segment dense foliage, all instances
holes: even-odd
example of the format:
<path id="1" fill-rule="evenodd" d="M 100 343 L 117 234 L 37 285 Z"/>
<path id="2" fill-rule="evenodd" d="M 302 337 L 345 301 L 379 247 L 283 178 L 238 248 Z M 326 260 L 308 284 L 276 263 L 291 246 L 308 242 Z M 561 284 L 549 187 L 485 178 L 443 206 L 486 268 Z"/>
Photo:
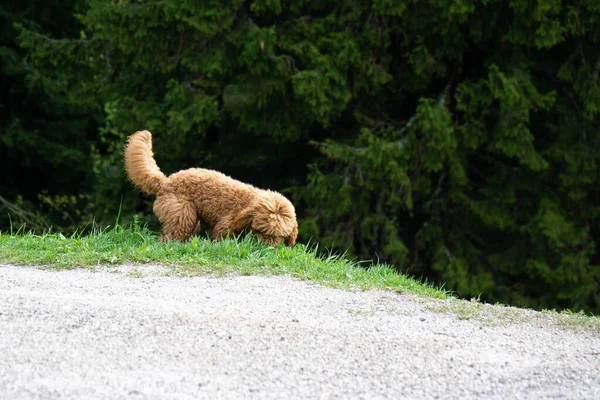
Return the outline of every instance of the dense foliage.
<path id="1" fill-rule="evenodd" d="M 140 211 L 151 223 L 150 202 L 127 183 L 122 170 L 121 149 L 127 135 L 142 128 L 154 132 L 157 161 L 166 173 L 192 166 L 216 168 L 245 181 L 284 191 L 295 200 L 301 220 L 301 238 L 346 250 L 360 257 L 389 261 L 403 271 L 437 280 L 462 295 L 532 307 L 600 310 L 599 192 L 600 128 L 600 3 L 594 0 L 439 0 L 307 1 L 303 0 L 209 1 L 178 0 L 142 1 L 72 0 L 68 2 L 4 2 L 0 9 L 1 81 L 0 161 L 5 179 L 0 182 L 0 201 L 24 219 L 44 218 L 61 229 L 76 229 L 92 219 L 112 224 L 120 206 L 124 217 Z M 9 224 L 2 214 L 0 224 Z"/>

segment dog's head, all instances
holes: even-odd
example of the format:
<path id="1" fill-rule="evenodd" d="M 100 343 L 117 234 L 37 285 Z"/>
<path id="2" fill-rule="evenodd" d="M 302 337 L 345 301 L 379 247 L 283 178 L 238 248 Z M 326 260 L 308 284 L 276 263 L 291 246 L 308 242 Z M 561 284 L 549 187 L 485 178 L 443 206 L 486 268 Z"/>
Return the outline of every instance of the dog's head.
<path id="1" fill-rule="evenodd" d="M 254 235 L 260 240 L 268 245 L 275 247 L 284 242 L 289 246 L 295 246 L 298 233 L 298 228 L 294 206 L 289 200 L 279 193 L 270 191 L 262 191 L 255 199 L 251 205 L 236 216 L 232 224 L 232 230 L 238 232 L 245 230 L 251 230 Z"/>

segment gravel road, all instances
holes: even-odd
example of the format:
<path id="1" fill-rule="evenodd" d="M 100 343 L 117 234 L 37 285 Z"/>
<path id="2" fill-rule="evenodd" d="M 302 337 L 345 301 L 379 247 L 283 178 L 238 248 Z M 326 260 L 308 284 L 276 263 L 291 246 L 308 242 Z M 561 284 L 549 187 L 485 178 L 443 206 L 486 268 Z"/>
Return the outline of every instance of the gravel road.
<path id="1" fill-rule="evenodd" d="M 183 278 L 164 275 L 159 267 L 122 267 L 120 272 L 78 270 L 49 271 L 31 267 L 0 266 L 0 399 L 119 399 L 366 398 L 423 399 L 435 398 L 536 399 L 551 398 L 600 399 L 600 335 L 597 331 L 565 329 L 553 323 L 546 314 L 513 310 L 510 319 L 492 311 L 485 319 L 460 317 L 442 310 L 450 303 L 383 291 L 367 292 L 333 289 L 284 277 Z"/>

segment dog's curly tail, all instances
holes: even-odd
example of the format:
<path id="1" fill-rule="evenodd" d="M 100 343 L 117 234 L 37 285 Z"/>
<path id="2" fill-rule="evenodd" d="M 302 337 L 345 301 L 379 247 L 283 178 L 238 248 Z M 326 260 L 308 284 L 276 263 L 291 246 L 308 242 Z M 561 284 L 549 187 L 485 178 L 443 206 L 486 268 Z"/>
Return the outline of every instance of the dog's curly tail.
<path id="1" fill-rule="evenodd" d="M 152 136 L 149 131 L 145 130 L 136 132 L 130 136 L 124 150 L 125 168 L 131 182 L 147 194 L 154 194 L 158 193 L 163 182 L 166 178 L 157 165 L 154 159 L 152 149 Z"/>

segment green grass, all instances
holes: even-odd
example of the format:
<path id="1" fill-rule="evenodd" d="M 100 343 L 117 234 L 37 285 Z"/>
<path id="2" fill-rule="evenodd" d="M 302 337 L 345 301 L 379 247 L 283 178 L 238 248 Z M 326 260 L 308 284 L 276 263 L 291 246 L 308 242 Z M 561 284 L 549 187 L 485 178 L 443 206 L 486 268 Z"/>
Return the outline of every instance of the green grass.
<path id="1" fill-rule="evenodd" d="M 431 311 L 453 314 L 460 320 L 473 320 L 485 326 L 495 326 L 510 323 L 533 323 L 550 319 L 554 325 L 571 330 L 585 330 L 600 333 L 600 318 L 579 313 L 547 311 L 536 314 L 535 318 L 514 307 L 484 305 L 477 300 L 466 301 L 457 299 L 449 292 L 399 273 L 385 265 L 362 265 L 343 256 L 336 255 L 320 256 L 316 246 L 298 245 L 292 248 L 286 247 L 270 248 L 262 245 L 250 236 L 238 239 L 229 239 L 213 243 L 206 239 L 197 237 L 186 243 L 176 242 L 158 243 L 158 235 L 146 229 L 134 225 L 130 228 L 118 228 L 102 231 L 95 230 L 87 235 L 78 234 L 67 236 L 60 234 L 0 233 L 0 263 L 24 265 L 38 265 L 58 269 L 109 267 L 124 264 L 134 264 L 128 275 L 134 278 L 144 277 L 143 263 L 167 266 L 169 273 L 184 276 L 273 275 L 286 275 L 339 288 L 380 289 L 411 293 L 427 297 L 447 300 L 442 302 L 432 301 L 425 308 Z M 353 315 L 367 315 L 371 311 L 348 310 Z"/>
<path id="2" fill-rule="evenodd" d="M 339 255 L 319 256 L 316 246 L 298 245 L 292 248 L 282 246 L 277 248 L 265 247 L 250 236 L 238 239 L 229 239 L 213 243 L 206 239 L 197 237 L 186 243 L 176 242 L 158 243 L 156 234 L 144 228 L 134 227 L 92 232 L 87 235 L 64 236 L 60 234 L 0 233 L 0 263 L 31 265 L 41 265 L 59 269 L 88 268 L 111 265 L 148 263 L 168 265 L 175 274 L 186 276 L 209 275 L 287 275 L 336 287 L 368 289 L 385 289 L 400 292 L 408 292 L 438 298 L 452 297 L 448 292 L 398 273 L 387 265 L 370 265 L 365 268 L 356 262 Z M 142 276 L 142 272 L 136 269 L 129 274 L 135 277 Z"/>

